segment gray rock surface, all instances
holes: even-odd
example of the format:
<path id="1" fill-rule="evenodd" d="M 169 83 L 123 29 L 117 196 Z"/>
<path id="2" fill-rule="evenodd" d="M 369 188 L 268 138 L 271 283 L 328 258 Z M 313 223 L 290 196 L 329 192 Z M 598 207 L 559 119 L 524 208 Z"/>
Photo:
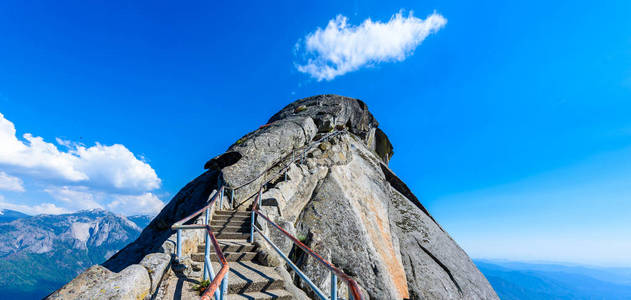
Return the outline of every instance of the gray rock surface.
<path id="1" fill-rule="evenodd" d="M 112 272 L 105 268 L 99 265 L 94 265 L 83 272 L 71 281 L 50 295 L 49 295 L 47 299 L 76 299 L 80 295 L 90 290 L 94 290 L 94 287 L 99 284 L 102 279 L 111 276 Z"/>
<path id="2" fill-rule="evenodd" d="M 171 255 L 164 253 L 152 253 L 147 255 L 141 260 L 140 265 L 146 268 L 151 281 L 151 293 L 155 292 L 171 261 Z"/>
<path id="3" fill-rule="evenodd" d="M 72 281 L 60 289 L 49 296 L 48 299 L 119 299 L 132 300 L 143 299 L 150 294 L 151 283 L 149 275 L 147 271 L 143 266 L 134 264 L 129 266 L 118 273 L 113 273 L 100 266 L 94 266 L 85 271 Z"/>
<path id="4" fill-rule="evenodd" d="M 239 139 L 224 153 L 208 161 L 205 166 L 209 170 L 183 188 L 143 232 L 138 240 L 126 247 L 103 265 L 116 273 L 137 262 L 150 253 L 173 253 L 171 224 L 201 207 L 219 180 L 235 190 L 235 208 L 245 211 L 249 208 L 261 185 L 265 184 L 261 210 L 284 229 L 293 234 L 359 283 L 364 295 L 372 299 L 498 299 L 488 282 L 458 245 L 438 224 L 404 183 L 387 166 L 394 152 L 386 134 L 378 128 L 378 123 L 362 101 L 335 95 L 322 95 L 299 100 L 288 105 L 272 117 L 267 124 Z M 273 227 L 259 218 L 258 225 L 322 290 L 328 291 L 331 274 L 311 257 L 291 243 Z M 286 265 L 257 237 L 262 253 L 257 257 L 261 262 L 280 267 Z M 288 268 L 295 284 L 313 297 L 312 291 Z M 188 237 L 192 242 L 186 249 L 201 241 L 201 236 L 192 234 Z M 349 295 L 345 285 L 340 280 L 340 296 Z"/>

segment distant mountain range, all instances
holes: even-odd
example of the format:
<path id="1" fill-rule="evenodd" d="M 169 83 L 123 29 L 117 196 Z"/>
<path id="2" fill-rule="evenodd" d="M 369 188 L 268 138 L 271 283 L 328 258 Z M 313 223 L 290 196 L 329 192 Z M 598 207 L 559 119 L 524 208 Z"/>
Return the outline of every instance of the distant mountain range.
<path id="1" fill-rule="evenodd" d="M 19 219 L 27 217 L 29 217 L 29 215 L 17 211 L 5 209 L 0 209 L 0 223 L 5 223 L 13 221 Z"/>
<path id="2" fill-rule="evenodd" d="M 522 299 L 534 300 L 541 299 L 631 299 L 631 268 L 616 268 L 576 266 L 557 264 L 540 264 L 504 261 L 482 260 L 474 260 L 475 264 L 487 278 L 501 299 L 505 300 Z"/>
<path id="3" fill-rule="evenodd" d="M 29 216 L 12 210 L 2 210 L 0 225 L 0 299 L 40 299 L 61 286 L 92 265 L 102 263 L 123 247 L 137 238 L 142 230 L 152 219 L 147 216 L 135 216 L 126 218 L 104 210 L 96 209 L 76 212 L 71 214 Z"/>
<path id="4" fill-rule="evenodd" d="M 142 229 L 143 229 L 148 226 L 151 221 L 152 221 L 152 217 L 145 215 L 135 215 L 127 217 L 127 219 L 133 222 L 139 227 Z"/>

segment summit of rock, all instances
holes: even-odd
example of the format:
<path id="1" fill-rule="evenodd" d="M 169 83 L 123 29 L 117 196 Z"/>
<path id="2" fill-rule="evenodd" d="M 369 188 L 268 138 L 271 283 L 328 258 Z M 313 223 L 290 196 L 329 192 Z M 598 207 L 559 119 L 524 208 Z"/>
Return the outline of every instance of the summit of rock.
<path id="1" fill-rule="evenodd" d="M 173 223 L 202 208 L 213 191 L 218 191 L 222 185 L 226 187 L 224 206 L 216 209 L 248 211 L 256 195 L 262 187 L 261 211 L 291 235 L 303 238 L 305 244 L 357 281 L 367 299 L 498 299 L 493 289 L 468 256 L 441 227 L 407 186 L 388 166 L 394 148 L 366 104 L 361 100 L 335 95 L 319 95 L 292 102 L 270 118 L 266 124 L 238 139 L 224 153 L 211 158 L 205 165 L 206 171 L 182 188 L 145 229 L 137 240 L 118 252 L 103 265 L 112 275 L 133 272 L 140 279 L 143 268 L 133 267 L 155 254 L 174 254 L 174 231 L 170 228 Z M 331 284 L 329 271 L 299 249 L 275 228 L 260 220 L 257 225 L 321 290 L 328 290 Z M 286 265 L 259 236 L 255 235 L 258 252 L 256 256 L 261 264 L 272 266 L 292 277 L 288 282 L 301 293 L 293 293 L 293 298 L 314 297 L 308 285 L 293 273 L 288 273 Z M 204 236 L 201 231 L 184 231 L 183 255 L 190 255 L 203 244 Z M 150 294 L 160 293 L 153 285 L 140 287 Z M 75 291 L 71 281 L 64 291 Z M 148 275 L 154 280 L 155 272 L 151 271 Z M 193 222 L 202 222 L 200 217 Z"/>

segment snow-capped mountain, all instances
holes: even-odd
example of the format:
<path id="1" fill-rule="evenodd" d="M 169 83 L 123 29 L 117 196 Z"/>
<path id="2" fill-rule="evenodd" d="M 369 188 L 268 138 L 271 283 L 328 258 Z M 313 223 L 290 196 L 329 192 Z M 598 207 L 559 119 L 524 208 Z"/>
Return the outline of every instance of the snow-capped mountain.
<path id="1" fill-rule="evenodd" d="M 126 245 L 136 239 L 151 218 L 137 216 L 133 218 L 138 224 L 129 219 L 101 209 L 94 209 L 68 214 L 27 216 L 15 219 L 8 223 L 0 223 L 0 283 L 0 298 L 12 297 L 27 298 L 41 298 L 92 265 L 102 263 Z"/>

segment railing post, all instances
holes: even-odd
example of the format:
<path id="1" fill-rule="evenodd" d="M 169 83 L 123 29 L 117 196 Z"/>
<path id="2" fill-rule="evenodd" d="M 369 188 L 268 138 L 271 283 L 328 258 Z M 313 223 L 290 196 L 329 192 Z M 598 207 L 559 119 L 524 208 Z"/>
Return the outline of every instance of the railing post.
<path id="1" fill-rule="evenodd" d="M 207 208 L 205 212 L 205 217 L 204 222 L 205 220 L 204 224 L 206 225 L 209 225 L 210 213 L 210 208 Z"/>
<path id="2" fill-rule="evenodd" d="M 177 236 L 176 249 L 176 253 L 178 262 L 180 261 L 181 257 L 181 229 L 177 229 Z"/>
<path id="3" fill-rule="evenodd" d="M 207 275 L 211 272 L 209 271 L 209 267 L 206 262 L 209 258 L 210 246 L 210 237 L 206 229 L 205 246 L 205 256 L 203 272 L 203 280 L 205 281 L 209 275 Z M 205 225 L 209 226 L 210 208 L 207 208 L 205 214 Z"/>
<path id="4" fill-rule="evenodd" d="M 231 209 L 235 208 L 234 207 L 234 189 L 231 189 L 231 198 L 230 196 L 231 204 Z"/>
<path id="5" fill-rule="evenodd" d="M 337 300 L 337 278 L 336 274 L 332 271 L 331 272 L 331 300 Z"/>
<path id="6" fill-rule="evenodd" d="M 221 288 L 221 298 L 222 300 L 226 300 L 227 299 L 226 294 L 227 296 L 228 286 L 228 278 L 229 272 L 227 273 L 225 273 L 225 275 L 222 281 Z"/>
<path id="7" fill-rule="evenodd" d="M 224 190 L 220 188 L 219 191 L 220 189 L 220 210 L 223 210 L 223 206 L 224 194 Z"/>
<path id="8" fill-rule="evenodd" d="M 255 212 L 253 209 L 251 212 L 251 222 L 250 235 L 249 242 L 252 243 L 253 243 L 254 226 L 255 216 Z"/>
<path id="9" fill-rule="evenodd" d="M 208 232 L 206 232 L 205 243 L 205 250 L 204 254 L 205 256 L 204 263 L 203 278 L 204 282 L 207 278 L 207 275 L 210 276 L 212 266 L 210 266 L 206 263 L 211 260 L 210 259 L 210 236 Z"/>
<path id="10" fill-rule="evenodd" d="M 262 195 L 262 186 L 259 191 L 258 204 L 259 209 L 261 207 Z"/>

